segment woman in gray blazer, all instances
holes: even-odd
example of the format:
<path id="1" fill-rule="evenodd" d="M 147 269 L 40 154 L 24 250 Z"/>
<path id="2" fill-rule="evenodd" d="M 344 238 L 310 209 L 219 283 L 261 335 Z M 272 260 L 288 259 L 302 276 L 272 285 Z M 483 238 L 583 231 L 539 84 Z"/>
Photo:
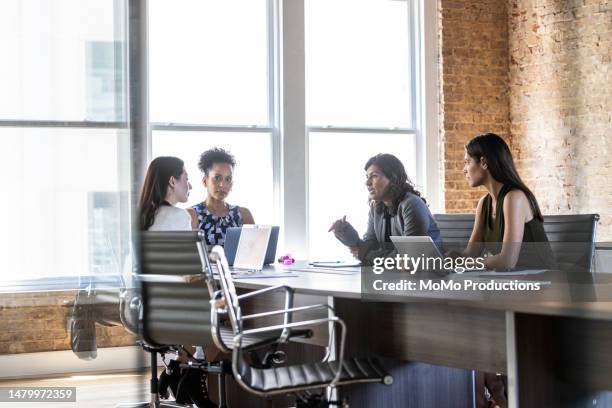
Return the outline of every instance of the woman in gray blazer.
<path id="1" fill-rule="evenodd" d="M 439 230 L 426 203 L 409 179 L 402 163 L 398 158 L 390 154 L 379 154 L 369 159 L 364 168 L 366 172 L 366 185 L 368 190 L 370 207 L 367 230 L 362 239 L 352 225 L 346 221 L 346 217 L 335 221 L 329 229 L 345 245 L 349 248 L 354 256 L 365 264 L 371 264 L 376 257 L 395 256 L 395 251 L 389 237 L 394 236 L 430 236 L 437 246 L 442 250 L 442 242 Z"/>

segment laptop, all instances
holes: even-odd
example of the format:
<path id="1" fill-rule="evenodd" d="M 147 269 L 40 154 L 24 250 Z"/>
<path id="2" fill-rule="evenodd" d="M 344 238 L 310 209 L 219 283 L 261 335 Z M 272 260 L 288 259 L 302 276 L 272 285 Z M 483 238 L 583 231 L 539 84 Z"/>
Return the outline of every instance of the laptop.
<path id="1" fill-rule="evenodd" d="M 392 243 L 400 255 L 407 255 L 416 260 L 421 259 L 419 266 L 414 272 L 444 274 L 449 274 L 455 271 L 448 269 L 444 269 L 444 257 L 430 236 L 390 236 Z"/>
<path id="2" fill-rule="evenodd" d="M 233 270 L 238 271 L 261 271 L 263 268 L 271 233 L 272 226 L 250 225 L 244 225 L 241 230 L 233 262 Z"/>
<path id="3" fill-rule="evenodd" d="M 226 234 L 224 248 L 227 260 L 230 266 L 233 266 L 236 255 L 241 234 L 242 227 L 231 227 L 226 230 Z M 272 226 L 264 261 L 264 265 L 273 264 L 275 260 L 277 246 L 279 234 L 279 226 Z"/>

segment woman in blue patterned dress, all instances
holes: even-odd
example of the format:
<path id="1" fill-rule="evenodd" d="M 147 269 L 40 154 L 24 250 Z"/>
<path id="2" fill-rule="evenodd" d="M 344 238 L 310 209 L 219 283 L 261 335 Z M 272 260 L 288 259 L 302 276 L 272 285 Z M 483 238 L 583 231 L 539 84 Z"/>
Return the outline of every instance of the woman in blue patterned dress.
<path id="1" fill-rule="evenodd" d="M 203 174 L 203 183 L 208 192 L 205 200 L 189 209 L 192 219 L 192 226 L 205 232 L 206 244 L 211 245 L 224 245 L 227 228 L 232 227 L 238 227 L 244 224 L 255 224 L 253 217 L 248 208 L 231 205 L 225 201 L 233 186 L 233 171 L 236 163 L 234 157 L 223 149 L 215 147 L 202 153 L 199 163 L 199 167 Z"/>

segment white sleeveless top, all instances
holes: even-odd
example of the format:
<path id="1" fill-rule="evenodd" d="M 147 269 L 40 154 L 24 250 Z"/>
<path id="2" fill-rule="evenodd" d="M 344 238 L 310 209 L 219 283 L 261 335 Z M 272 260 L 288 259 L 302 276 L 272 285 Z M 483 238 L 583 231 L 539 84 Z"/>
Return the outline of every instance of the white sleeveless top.
<path id="1" fill-rule="evenodd" d="M 151 231 L 177 231 L 192 230 L 191 223 L 191 217 L 187 211 L 187 210 L 170 205 L 162 205 L 157 211 L 155 215 L 154 222 L 148 230 Z"/>

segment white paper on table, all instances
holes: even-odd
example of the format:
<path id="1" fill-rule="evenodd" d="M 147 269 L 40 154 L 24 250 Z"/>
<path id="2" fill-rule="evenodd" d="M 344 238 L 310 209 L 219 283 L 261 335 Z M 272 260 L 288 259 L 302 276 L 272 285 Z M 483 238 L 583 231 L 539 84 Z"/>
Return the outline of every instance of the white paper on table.
<path id="1" fill-rule="evenodd" d="M 549 271 L 546 269 L 525 269 L 527 270 L 507 271 L 498 271 L 500 272 L 493 271 L 489 271 L 481 273 L 477 276 L 514 276 L 535 275 L 539 274 Z"/>

